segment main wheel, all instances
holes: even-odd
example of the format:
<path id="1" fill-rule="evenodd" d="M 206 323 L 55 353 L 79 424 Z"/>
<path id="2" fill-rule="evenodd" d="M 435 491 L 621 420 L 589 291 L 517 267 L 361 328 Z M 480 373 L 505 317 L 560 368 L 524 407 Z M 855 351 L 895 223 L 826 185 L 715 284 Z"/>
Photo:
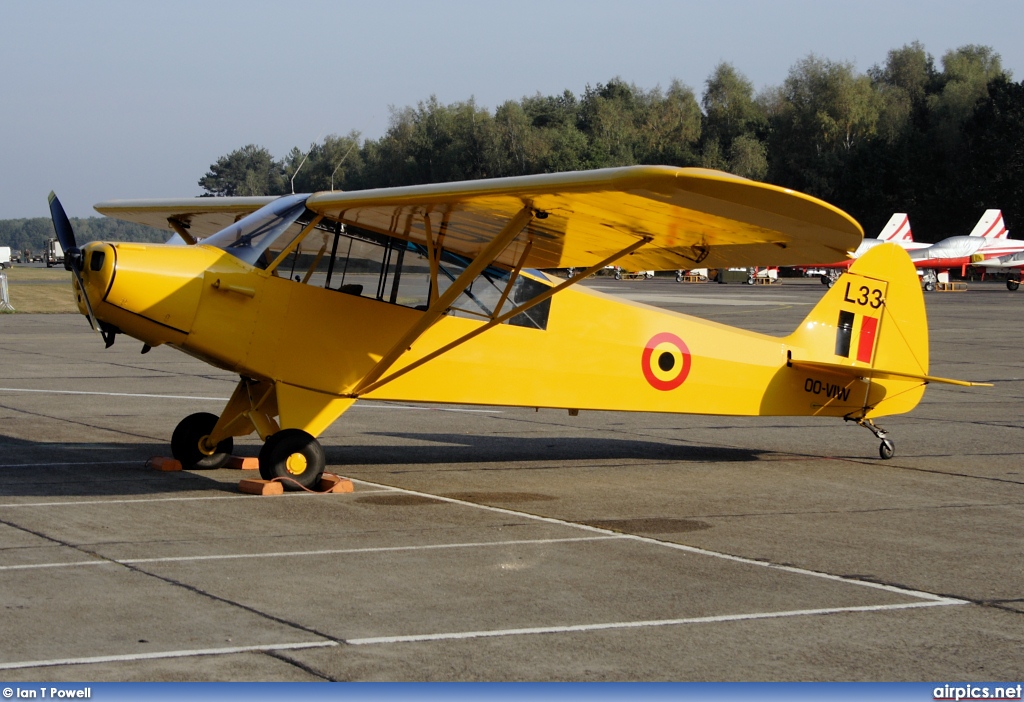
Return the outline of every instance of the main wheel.
<path id="1" fill-rule="evenodd" d="M 622 279 L 622 274 L 618 271 L 617 270 L 614 274 L 614 279 L 618 281 Z"/>
<path id="2" fill-rule="evenodd" d="M 1020 280 L 1007 279 L 1006 283 L 1007 289 L 1011 291 L 1015 291 L 1019 288 L 1020 284 Z"/>
<path id="3" fill-rule="evenodd" d="M 324 451 L 320 443 L 311 434 L 299 429 L 283 429 L 268 438 L 260 452 L 259 459 L 261 477 L 266 480 L 281 478 L 285 489 L 300 489 L 299 486 L 311 489 L 318 485 L 326 463 Z"/>
<path id="4" fill-rule="evenodd" d="M 894 454 L 894 443 L 888 439 L 883 439 L 880 445 L 879 450 L 880 457 L 885 460 L 891 459 Z"/>
<path id="5" fill-rule="evenodd" d="M 171 440 L 171 449 L 173 457 L 181 463 L 183 469 L 215 469 L 223 466 L 230 458 L 233 448 L 233 439 L 229 437 L 220 442 L 213 453 L 207 453 L 201 446 L 201 441 L 210 435 L 218 420 L 217 415 L 203 412 L 190 415 L 181 420 L 174 430 Z"/>
<path id="6" fill-rule="evenodd" d="M 933 282 L 925 282 L 924 287 L 925 291 L 930 292 L 934 291 L 936 286 Z"/>

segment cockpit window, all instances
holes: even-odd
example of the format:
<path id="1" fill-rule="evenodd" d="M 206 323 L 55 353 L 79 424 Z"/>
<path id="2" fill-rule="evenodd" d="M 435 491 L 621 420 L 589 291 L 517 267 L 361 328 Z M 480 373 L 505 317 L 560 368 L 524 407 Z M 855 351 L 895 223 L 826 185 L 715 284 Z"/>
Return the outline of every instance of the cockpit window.
<path id="1" fill-rule="evenodd" d="M 325 227 L 312 231 L 300 242 L 294 242 L 294 236 L 287 238 L 288 245 L 295 244 L 271 271 L 274 275 L 296 282 L 425 311 L 432 301 L 443 295 L 472 262 L 465 256 L 443 249 L 436 253 L 436 269 L 433 274 L 428 251 L 424 245 L 375 233 L 350 225 L 344 226 L 335 222 L 332 232 Z M 526 272 L 516 275 L 510 286 L 511 271 L 490 265 L 476 277 L 446 311 L 448 315 L 480 320 L 491 319 L 531 300 L 551 287 L 540 272 Z M 551 299 L 546 300 L 506 321 L 511 325 L 546 330 Z"/>
<path id="2" fill-rule="evenodd" d="M 215 246 L 258 268 L 266 268 L 272 258 L 267 251 L 282 251 L 302 230 L 297 222 L 306 211 L 305 205 L 308 195 L 302 194 L 281 197 L 206 239 L 201 243 Z"/>

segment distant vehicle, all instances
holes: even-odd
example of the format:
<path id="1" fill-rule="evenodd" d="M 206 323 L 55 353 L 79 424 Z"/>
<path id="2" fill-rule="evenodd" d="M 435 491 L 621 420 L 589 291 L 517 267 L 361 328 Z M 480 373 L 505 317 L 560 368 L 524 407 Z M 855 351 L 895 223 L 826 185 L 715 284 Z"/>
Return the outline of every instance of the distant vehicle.
<path id="1" fill-rule="evenodd" d="M 5 268 L 11 266 L 12 261 L 11 248 L 8 246 L 0 246 L 0 270 Z"/>
<path id="2" fill-rule="evenodd" d="M 628 271 L 616 266 L 614 268 L 614 280 L 631 279 L 650 279 L 655 277 L 655 271 L 651 270 Z"/>
<path id="3" fill-rule="evenodd" d="M 45 254 L 45 263 L 48 268 L 59 264 L 63 266 L 64 260 L 64 252 L 58 240 L 54 238 L 48 241 L 47 250 Z"/>

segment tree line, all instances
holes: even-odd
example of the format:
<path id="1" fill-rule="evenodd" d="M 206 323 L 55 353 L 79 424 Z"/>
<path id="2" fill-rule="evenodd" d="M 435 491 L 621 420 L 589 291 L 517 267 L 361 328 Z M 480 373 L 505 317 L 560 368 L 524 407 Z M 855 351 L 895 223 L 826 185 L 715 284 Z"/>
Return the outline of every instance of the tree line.
<path id="1" fill-rule="evenodd" d="M 258 145 L 247 145 L 217 159 L 198 183 L 211 195 L 281 194 L 335 189 L 349 190 L 641 164 L 712 167 L 815 195 L 853 214 L 873 237 L 895 211 L 908 211 L 917 239 L 928 242 L 969 231 L 985 208 L 1001 208 L 1012 227 L 1024 213 L 1024 83 L 1014 83 L 992 47 L 968 45 L 947 52 L 938 63 L 916 42 L 888 52 L 885 62 L 859 74 L 852 64 L 811 55 L 795 63 L 783 83 L 755 93 L 753 84 L 729 63 L 720 63 L 707 78 L 700 99 L 692 89 L 676 81 L 666 89 L 645 89 L 617 78 L 588 88 L 578 96 L 567 90 L 557 95 L 536 95 L 504 102 L 492 112 L 470 100 L 444 105 L 433 97 L 413 107 L 393 108 L 388 129 L 380 139 L 362 139 L 358 132 L 331 136 L 305 150 L 296 147 L 280 160 Z"/>
<path id="2" fill-rule="evenodd" d="M 103 217 L 77 218 L 71 217 L 70 221 L 78 242 L 82 244 L 92 241 L 164 242 L 170 237 L 170 231 L 165 231 L 146 226 Z M 34 255 L 44 254 L 49 239 L 55 238 L 54 227 L 48 217 L 0 220 L 0 246 L 9 246 L 14 254 L 22 254 L 27 251 Z"/>
<path id="3" fill-rule="evenodd" d="M 1024 83 L 1014 83 L 992 47 L 971 45 L 945 52 L 938 64 L 919 42 L 889 51 L 885 62 L 859 74 L 852 64 L 811 55 L 795 63 L 781 85 L 755 92 L 752 82 L 729 63 L 718 64 L 704 83 L 702 96 L 678 81 L 648 90 L 617 78 L 586 88 L 582 94 L 535 95 L 506 101 L 491 112 L 471 99 L 446 105 L 432 97 L 412 107 L 392 108 L 388 130 L 380 139 L 365 139 L 357 132 L 330 136 L 306 149 L 295 147 L 281 159 L 259 145 L 246 145 L 218 158 L 198 181 L 208 196 L 267 195 L 328 190 L 352 190 L 642 164 L 714 168 L 801 191 L 821 198 L 851 213 L 873 237 L 895 211 L 909 212 L 916 240 L 930 241 L 968 232 L 986 208 L 1001 208 L 1011 228 L 1024 216 Z M 137 237 L 152 242 L 167 233 L 92 217 L 74 223 L 81 241 Z M 40 231 L 51 231 L 48 219 L 0 221 L 0 244 L 37 249 Z"/>

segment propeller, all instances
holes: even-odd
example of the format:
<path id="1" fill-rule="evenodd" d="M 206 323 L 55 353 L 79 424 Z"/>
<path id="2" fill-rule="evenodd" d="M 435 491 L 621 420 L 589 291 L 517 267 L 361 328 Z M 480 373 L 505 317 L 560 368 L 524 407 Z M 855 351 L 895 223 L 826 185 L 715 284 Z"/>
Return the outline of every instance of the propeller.
<path id="1" fill-rule="evenodd" d="M 64 252 L 64 265 L 66 269 L 72 272 L 76 280 L 88 313 L 88 318 L 92 329 L 103 334 L 100 324 L 94 315 L 88 295 L 85 290 L 84 283 L 81 276 L 81 271 L 83 267 L 83 257 L 81 249 L 77 245 L 74 233 L 69 220 L 59 200 L 52 190 L 48 198 L 52 221 L 59 242 Z"/>

